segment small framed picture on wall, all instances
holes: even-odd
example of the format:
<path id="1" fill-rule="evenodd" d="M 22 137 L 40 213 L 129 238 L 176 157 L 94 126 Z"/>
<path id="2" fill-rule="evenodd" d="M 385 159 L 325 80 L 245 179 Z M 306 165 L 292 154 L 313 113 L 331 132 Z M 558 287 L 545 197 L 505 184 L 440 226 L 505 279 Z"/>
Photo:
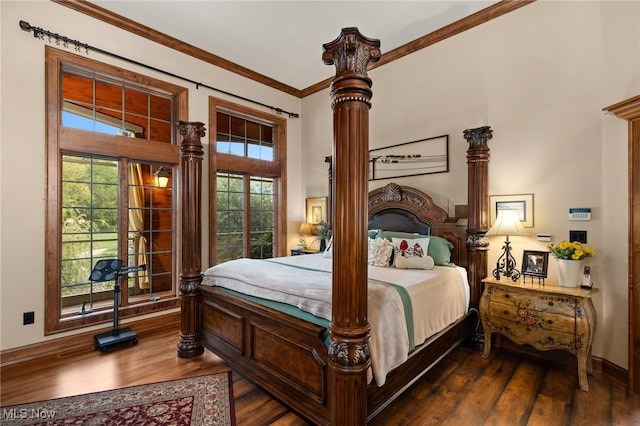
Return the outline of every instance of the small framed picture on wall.
<path id="1" fill-rule="evenodd" d="M 516 194 L 514 195 L 490 195 L 490 226 L 493 226 L 496 220 L 499 211 L 506 209 L 513 209 L 517 210 L 522 226 L 526 228 L 534 227 L 533 206 L 533 194 Z"/>
<path id="2" fill-rule="evenodd" d="M 317 197 L 313 198 L 306 198 L 306 222 L 312 224 L 317 224 L 321 222 L 327 222 L 327 209 L 328 197 Z"/>

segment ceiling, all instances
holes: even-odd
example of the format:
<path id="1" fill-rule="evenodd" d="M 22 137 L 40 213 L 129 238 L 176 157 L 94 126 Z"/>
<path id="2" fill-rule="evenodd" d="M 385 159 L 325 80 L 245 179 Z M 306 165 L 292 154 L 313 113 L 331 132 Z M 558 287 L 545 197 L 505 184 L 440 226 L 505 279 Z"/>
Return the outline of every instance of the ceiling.
<path id="1" fill-rule="evenodd" d="M 343 27 L 357 27 L 364 36 L 380 40 L 383 54 L 466 17 L 497 2 L 485 0 L 413 1 L 274 1 L 150 0 L 92 0 L 91 3 L 251 70 L 294 88 L 302 90 L 335 75 L 334 67 L 324 65 L 321 58 L 323 44 L 337 39 Z"/>

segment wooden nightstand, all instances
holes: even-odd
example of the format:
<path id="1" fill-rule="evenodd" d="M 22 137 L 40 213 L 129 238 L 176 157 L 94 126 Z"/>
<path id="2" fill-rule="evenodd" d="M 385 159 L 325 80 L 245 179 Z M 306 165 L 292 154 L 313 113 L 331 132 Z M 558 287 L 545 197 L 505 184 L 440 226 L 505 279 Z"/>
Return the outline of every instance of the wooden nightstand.
<path id="1" fill-rule="evenodd" d="M 291 256 L 300 255 L 312 254 L 316 254 L 320 252 L 316 250 L 304 249 L 291 249 L 290 252 L 291 252 Z"/>
<path id="2" fill-rule="evenodd" d="M 483 357 L 487 358 L 491 349 L 491 333 L 497 333 L 506 337 L 518 344 L 529 344 L 538 350 L 560 349 L 571 352 L 577 357 L 580 390 L 589 391 L 587 372 L 593 374 L 591 359 L 592 340 L 596 327 L 596 314 L 591 298 L 599 289 L 568 288 L 561 287 L 554 283 L 543 285 L 487 278 L 483 280 L 485 287 L 480 302 L 480 315 L 485 337 Z"/>

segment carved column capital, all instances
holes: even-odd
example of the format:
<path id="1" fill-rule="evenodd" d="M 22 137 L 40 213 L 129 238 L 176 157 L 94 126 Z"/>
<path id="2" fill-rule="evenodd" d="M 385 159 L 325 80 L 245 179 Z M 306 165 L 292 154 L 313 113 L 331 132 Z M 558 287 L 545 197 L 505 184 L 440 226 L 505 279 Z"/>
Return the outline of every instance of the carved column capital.
<path id="1" fill-rule="evenodd" d="M 199 158 L 203 158 L 204 154 L 201 138 L 205 136 L 206 132 L 204 123 L 200 122 L 193 122 L 179 121 L 177 126 L 179 134 L 184 138 L 180 146 L 181 158 L 193 156 Z"/>
<path id="2" fill-rule="evenodd" d="M 177 124 L 180 135 L 183 136 L 183 142 L 200 142 L 200 139 L 205 136 L 206 132 L 204 123 L 200 122 L 196 122 L 178 121 Z"/>
<path id="3" fill-rule="evenodd" d="M 371 80 L 367 75 L 367 68 L 370 62 L 377 62 L 380 58 L 380 41 L 368 38 L 360 34 L 357 28 L 345 28 L 337 39 L 329 43 L 323 45 L 324 51 L 322 57 L 325 64 L 336 66 L 336 76 L 331 85 L 332 107 L 343 102 L 361 102 L 371 107 L 370 100 L 372 95 L 371 86 Z"/>
<path id="4" fill-rule="evenodd" d="M 336 77 L 340 77 L 346 74 L 351 74 L 366 75 L 369 62 L 377 62 L 380 58 L 381 54 L 379 40 L 366 37 L 361 34 L 358 29 L 354 27 L 342 29 L 341 35 L 333 41 L 323 45 L 324 51 L 322 55 L 323 62 L 328 65 L 335 65 L 336 69 Z"/>
<path id="5" fill-rule="evenodd" d="M 464 138 L 467 140 L 472 147 L 487 146 L 488 139 L 492 139 L 492 131 L 490 126 L 482 126 L 482 127 L 471 129 L 467 129 L 463 131 Z"/>

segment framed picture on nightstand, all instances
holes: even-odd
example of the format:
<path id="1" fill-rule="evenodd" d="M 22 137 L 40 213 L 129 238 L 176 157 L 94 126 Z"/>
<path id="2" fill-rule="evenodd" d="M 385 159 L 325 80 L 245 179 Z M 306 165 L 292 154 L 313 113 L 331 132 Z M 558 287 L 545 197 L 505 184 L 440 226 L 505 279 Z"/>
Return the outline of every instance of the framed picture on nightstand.
<path id="1" fill-rule="evenodd" d="M 546 278 L 547 276 L 549 252 L 543 251 L 539 251 L 523 250 L 522 271 L 522 275 L 526 277 L 526 276 L 538 278 Z"/>

